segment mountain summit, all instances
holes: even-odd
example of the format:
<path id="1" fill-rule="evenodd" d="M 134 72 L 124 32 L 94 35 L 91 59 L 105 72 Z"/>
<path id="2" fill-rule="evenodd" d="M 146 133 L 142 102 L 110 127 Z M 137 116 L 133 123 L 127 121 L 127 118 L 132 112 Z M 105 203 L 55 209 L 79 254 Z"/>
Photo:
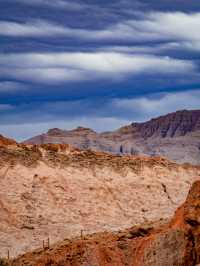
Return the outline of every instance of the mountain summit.
<path id="1" fill-rule="evenodd" d="M 73 130 L 50 129 L 47 133 L 34 137 L 24 142 L 26 144 L 64 143 L 67 143 L 81 149 L 89 149 L 97 151 L 101 151 L 110 152 L 116 154 L 148 155 L 153 156 L 160 155 L 181 163 L 187 162 L 195 164 L 200 164 L 200 110 L 194 110 L 190 111 L 186 110 L 179 111 L 155 118 L 143 123 L 132 123 L 131 125 L 125 126 L 115 131 L 111 132 L 98 133 L 88 128 L 79 127 Z"/>

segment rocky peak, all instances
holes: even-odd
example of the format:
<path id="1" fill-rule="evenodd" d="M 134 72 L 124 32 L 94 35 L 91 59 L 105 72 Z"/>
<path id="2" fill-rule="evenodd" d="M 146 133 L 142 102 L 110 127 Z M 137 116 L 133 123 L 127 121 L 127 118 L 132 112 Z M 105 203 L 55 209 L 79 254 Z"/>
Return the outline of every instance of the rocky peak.
<path id="1" fill-rule="evenodd" d="M 55 128 L 48 130 L 47 135 L 50 136 L 64 136 L 68 134 L 69 133 L 73 133 L 74 135 L 77 134 L 85 134 L 96 133 L 96 132 L 89 128 L 81 127 L 81 126 L 74 129 L 70 130 L 64 130 L 57 128 Z"/>
<path id="2" fill-rule="evenodd" d="M 182 110 L 180 111 L 179 111 L 162 116 L 144 123 L 140 123 L 132 124 L 132 127 L 137 129 L 140 133 L 142 137 L 146 138 L 153 137 L 159 137 L 163 138 L 168 137 L 174 138 L 173 137 L 183 136 L 187 135 L 187 134 L 197 130 L 200 130 L 200 110 L 189 111 L 187 110 Z"/>
<path id="3" fill-rule="evenodd" d="M 155 118 L 143 123 L 135 123 L 135 122 L 130 125 L 120 128 L 117 132 L 122 135 L 126 135 L 131 134 L 135 137 L 141 137 L 146 139 L 153 137 L 159 137 L 163 138 L 168 137 L 174 138 L 172 137 L 184 136 L 192 132 L 200 129 L 200 110 L 190 111 L 186 110 L 179 111 Z"/>
<path id="4" fill-rule="evenodd" d="M 62 130 L 58 128 L 52 128 L 54 129 L 49 129 L 47 133 L 48 135 L 53 136 L 59 136 L 63 134 L 63 130 Z"/>
<path id="5" fill-rule="evenodd" d="M 75 133 L 76 135 L 76 133 L 81 134 L 90 134 L 90 133 L 94 134 L 95 133 L 96 135 L 96 132 L 89 128 L 81 127 L 82 126 L 78 127 L 70 131 L 71 133 Z"/>

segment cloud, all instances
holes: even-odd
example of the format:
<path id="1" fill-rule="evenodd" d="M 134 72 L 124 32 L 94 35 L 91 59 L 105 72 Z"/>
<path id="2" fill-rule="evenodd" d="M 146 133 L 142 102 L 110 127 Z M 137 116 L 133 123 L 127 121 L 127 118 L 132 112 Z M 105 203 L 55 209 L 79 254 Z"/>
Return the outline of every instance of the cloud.
<path id="1" fill-rule="evenodd" d="M 15 36 L 22 37 L 26 36 L 33 37 L 39 36 L 40 37 L 50 36 L 54 38 L 58 36 L 62 36 L 79 38 L 85 40 L 118 40 L 125 41 L 129 40 L 136 41 L 172 41 L 199 42 L 200 38 L 198 31 L 200 24 L 200 13 L 167 12 L 152 12 L 148 13 L 140 13 L 137 18 L 118 22 L 101 29 L 94 29 L 72 28 L 47 21 L 41 20 L 35 20 L 24 23 L 5 21 L 0 21 L 0 34 L 7 36 Z"/>
<path id="2" fill-rule="evenodd" d="M 9 104 L 0 104 L 0 112 L 3 111 L 9 111 L 13 109 L 13 106 Z"/>
<path id="3" fill-rule="evenodd" d="M 66 82 L 76 82 L 81 81 L 88 80 L 88 78 L 85 72 L 81 70 L 76 70 L 64 68 L 54 67 L 50 67 L 41 68 L 43 67 L 38 67 L 30 68 L 23 67 L 21 68 L 11 69 L 9 68 L 0 70 L 0 76 L 4 77 L 13 78 L 18 80 L 44 84 L 58 84 Z"/>
<path id="4" fill-rule="evenodd" d="M 24 91 L 28 89 L 28 85 L 23 84 L 18 82 L 6 81 L 0 81 L 0 93 L 14 93 L 20 91 Z"/>
<path id="5" fill-rule="evenodd" d="M 49 0 L 30 0 L 32 1 L 26 0 L 15 0 L 15 2 L 17 2 L 32 6 L 41 6 L 53 8 L 59 9 L 63 9 L 71 11 L 79 11 L 83 10 L 90 7 L 88 5 L 84 3 L 80 3 L 75 1 L 59 0 L 53 0 L 55 1 Z"/>
<path id="6" fill-rule="evenodd" d="M 73 34 L 73 30 L 56 24 L 41 20 L 33 20 L 33 21 L 22 23 L 7 21 L 0 21 L 0 35 L 6 36 L 17 37 L 42 37 L 51 36 L 53 37 L 58 36 L 71 35 Z"/>
<path id="7" fill-rule="evenodd" d="M 180 92 L 170 93 L 154 94 L 149 96 L 137 98 L 129 99 L 113 99 L 112 104 L 113 108 L 121 110 L 121 113 L 126 114 L 124 113 L 131 114 L 139 114 L 137 121 L 150 119 L 150 118 L 166 114 L 174 111 L 186 109 L 199 109 L 200 103 L 200 89 L 196 90 L 193 90 Z"/>
<path id="8" fill-rule="evenodd" d="M 87 42 L 92 41 L 104 43 L 115 42 L 121 42 L 121 44 L 125 44 L 128 42 L 139 42 L 141 47 L 134 46 L 137 51 L 147 53 L 158 53 L 159 51 L 174 50 L 189 50 L 200 51 L 200 36 L 198 30 L 200 26 L 200 12 L 196 13 L 172 12 L 161 12 L 153 11 L 155 12 L 135 13 L 134 15 L 135 19 L 122 20 L 97 29 L 71 27 L 64 25 L 41 19 L 29 20 L 25 22 L 0 21 L 0 35 L 11 37 L 25 37 L 44 38 L 46 37 L 55 39 L 56 38 L 75 38 Z M 36 0 L 30 3 L 37 4 L 55 5 L 55 1 L 46 1 Z M 58 6 L 67 5 L 67 6 L 74 5 L 68 2 L 58 0 Z M 151 43 L 162 42 L 166 42 L 162 44 L 148 45 L 142 46 L 141 43 L 145 43 L 150 41 Z M 82 7 L 82 4 L 75 3 L 73 4 L 78 6 Z M 115 51 L 119 51 L 120 47 L 115 47 Z M 124 45 L 121 49 L 125 49 Z"/>
<path id="9" fill-rule="evenodd" d="M 186 48 L 189 49 L 190 47 L 190 43 L 186 43 L 182 42 L 183 43 L 173 42 L 168 42 L 166 43 L 150 45 L 146 44 L 140 45 L 127 45 L 129 46 L 123 45 L 109 45 L 102 47 L 98 48 L 99 51 L 116 52 L 122 53 L 141 54 L 158 54 L 169 51 L 170 50 L 179 50 L 184 48 L 185 50 Z"/>
<path id="10" fill-rule="evenodd" d="M 67 52 L 65 53 L 35 53 L 1 54 L 0 57 L 1 64 L 0 71 L 0 77 L 13 78 L 29 81 L 45 83 L 55 83 L 73 81 L 102 79 L 121 79 L 129 75 L 135 75 L 143 73 L 160 73 L 175 74 L 195 71 L 195 65 L 190 61 L 184 60 L 180 60 L 164 56 L 147 55 L 139 54 L 132 54 L 112 52 Z"/>
<path id="11" fill-rule="evenodd" d="M 147 32 L 155 35 L 156 38 L 171 39 L 178 40 L 176 39 L 183 40 L 200 40 L 200 38 L 197 32 L 200 25 L 200 13 L 188 13 L 190 14 L 179 12 L 172 12 L 174 13 L 167 12 L 165 13 L 160 12 L 156 13 L 151 13 L 146 16 L 144 16 L 144 20 L 140 21 L 139 21 L 138 25 L 140 30 L 144 27 L 143 32 Z"/>

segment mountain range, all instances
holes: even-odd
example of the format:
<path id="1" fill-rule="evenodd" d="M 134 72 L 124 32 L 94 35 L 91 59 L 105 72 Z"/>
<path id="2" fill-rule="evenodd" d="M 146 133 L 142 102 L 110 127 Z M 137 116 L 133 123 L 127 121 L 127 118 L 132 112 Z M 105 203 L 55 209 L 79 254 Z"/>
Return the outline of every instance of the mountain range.
<path id="1" fill-rule="evenodd" d="M 56 128 L 49 130 L 46 134 L 39 135 L 25 141 L 24 144 L 45 144 L 49 143 L 58 144 L 70 144 L 80 149 L 88 149 L 98 151 L 109 152 L 115 154 L 148 155 L 149 156 L 163 156 L 179 163 L 185 163 L 200 164 L 200 110 L 182 110 L 155 118 L 149 121 L 140 123 L 133 123 L 127 126 L 122 127 L 115 131 L 109 132 L 98 133 L 89 128 L 79 127 L 73 130 L 64 130 Z"/>

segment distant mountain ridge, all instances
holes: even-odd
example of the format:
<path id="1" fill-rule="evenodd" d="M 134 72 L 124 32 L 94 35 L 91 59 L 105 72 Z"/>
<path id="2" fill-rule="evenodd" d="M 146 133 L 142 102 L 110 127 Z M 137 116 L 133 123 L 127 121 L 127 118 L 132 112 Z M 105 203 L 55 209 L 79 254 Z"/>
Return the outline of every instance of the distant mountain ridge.
<path id="1" fill-rule="evenodd" d="M 182 110 L 155 118 L 143 123 L 132 123 L 131 125 L 125 126 L 115 131 L 111 132 L 98 133 L 88 128 L 80 127 L 73 130 L 62 130 L 57 128 L 51 129 L 46 133 L 32 138 L 23 143 L 27 144 L 64 143 L 67 143 L 81 149 L 89 149 L 97 151 L 101 151 L 110 152 L 116 154 L 150 155 L 151 156 L 158 155 L 167 157 L 167 158 L 181 163 L 186 162 L 196 164 L 200 164 L 200 110 Z"/>
<path id="2" fill-rule="evenodd" d="M 163 138 L 166 137 L 175 137 L 184 136 L 189 133 L 193 131 L 200 130 L 200 110 L 190 111 L 184 110 L 182 111 L 178 111 L 174 113 L 171 113 L 165 116 L 162 116 L 144 123 L 134 124 L 131 126 L 136 127 L 141 134 L 143 138 L 147 138 L 157 136 L 159 136 Z"/>

